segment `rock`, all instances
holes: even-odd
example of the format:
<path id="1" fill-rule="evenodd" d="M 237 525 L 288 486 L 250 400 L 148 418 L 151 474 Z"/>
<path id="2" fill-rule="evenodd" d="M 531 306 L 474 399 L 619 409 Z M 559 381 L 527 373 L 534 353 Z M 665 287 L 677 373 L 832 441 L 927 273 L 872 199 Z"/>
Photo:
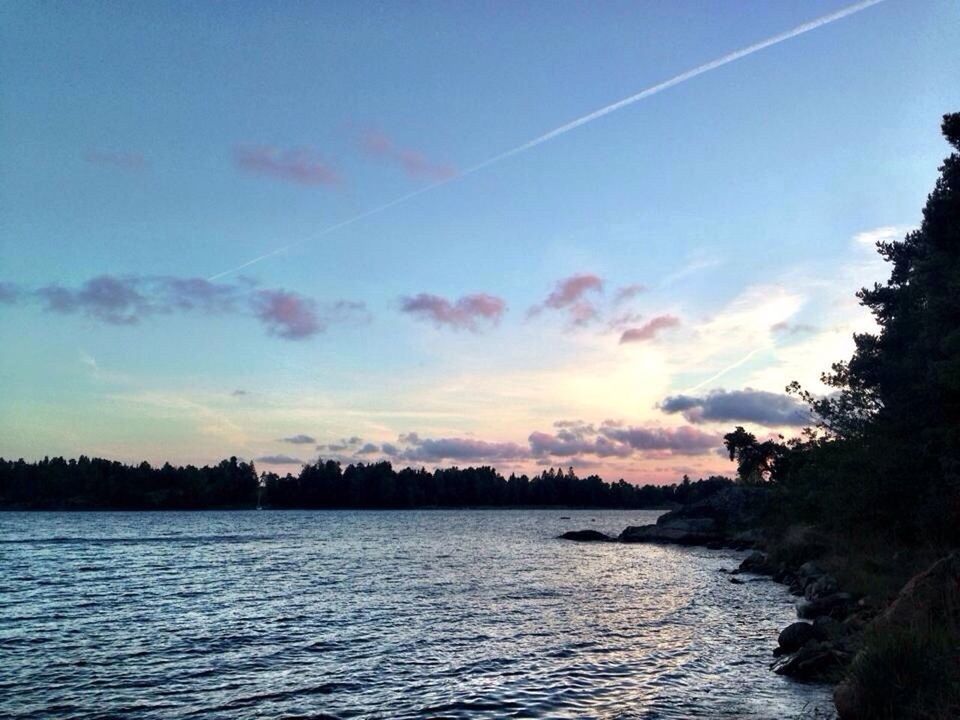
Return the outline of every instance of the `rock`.
<path id="1" fill-rule="evenodd" d="M 581 542 L 612 542 L 616 539 L 599 531 L 591 530 L 580 530 L 576 531 L 568 531 L 559 536 L 559 538 L 569 540 Z"/>
<path id="2" fill-rule="evenodd" d="M 658 519 L 657 524 L 666 524 L 679 519 L 697 519 L 708 518 L 714 521 L 718 527 L 731 535 L 755 527 L 768 501 L 770 494 L 768 488 L 731 485 L 702 500 L 695 502 L 663 515 Z"/>
<path id="3" fill-rule="evenodd" d="M 810 640 L 815 638 L 815 630 L 812 624 L 805 622 L 795 622 L 783 629 L 779 635 L 778 640 L 779 646 L 783 652 L 788 653 L 796 652 Z"/>
<path id="4" fill-rule="evenodd" d="M 861 717 L 859 710 L 862 704 L 859 695 L 859 691 L 857 685 L 850 680 L 844 680 L 834 688 L 833 698 L 838 717 L 842 720 L 855 720 Z"/>
<path id="5" fill-rule="evenodd" d="M 766 553 L 755 551 L 741 562 L 737 572 L 748 572 L 757 574 L 770 575 L 775 573 L 776 569 L 771 563 Z"/>
<path id="6" fill-rule="evenodd" d="M 627 527 L 619 536 L 620 542 L 631 543 L 645 542 L 654 543 L 692 545 L 704 545 L 721 539 L 710 519 L 701 520 L 678 521 L 668 524 L 662 524 Z"/>
<path id="7" fill-rule="evenodd" d="M 729 538 L 729 544 L 733 549 L 740 550 L 744 550 L 751 549 L 759 545 L 763 541 L 760 533 L 753 529 L 750 529 L 735 533 Z"/>
<path id="8" fill-rule="evenodd" d="M 828 574 L 824 574 L 807 583 L 804 590 L 804 595 L 807 600 L 816 600 L 836 593 L 839 589 L 838 583 L 834 577 Z"/>
<path id="9" fill-rule="evenodd" d="M 825 574 L 825 572 L 815 563 L 809 560 L 798 567 L 796 574 L 801 580 L 806 581 L 815 579 Z"/>
<path id="10" fill-rule="evenodd" d="M 829 616 L 819 616 L 814 621 L 812 626 L 815 638 L 820 641 L 828 641 L 835 642 L 844 636 L 847 632 L 847 628 L 844 624 Z"/>
<path id="11" fill-rule="evenodd" d="M 960 614 L 960 552 L 955 552 L 938 561 L 925 571 L 913 577 L 900 591 L 894 600 L 873 622 L 874 628 L 881 630 L 888 626 L 911 627 L 931 619 Z"/>
<path id="12" fill-rule="evenodd" d="M 796 603 L 798 617 L 805 619 L 813 619 L 821 615 L 840 616 L 845 616 L 853 603 L 853 597 L 847 593 L 838 592 L 827 596 L 813 600 L 801 600 Z"/>
<path id="13" fill-rule="evenodd" d="M 728 579 L 731 583 L 740 585 L 745 584 L 745 581 L 735 577 L 729 577 Z"/>
<path id="14" fill-rule="evenodd" d="M 843 664 L 843 655 L 839 653 L 828 643 L 822 643 L 811 639 L 795 652 L 782 657 L 773 663 L 771 667 L 775 673 L 803 680 L 822 679 L 838 669 Z"/>

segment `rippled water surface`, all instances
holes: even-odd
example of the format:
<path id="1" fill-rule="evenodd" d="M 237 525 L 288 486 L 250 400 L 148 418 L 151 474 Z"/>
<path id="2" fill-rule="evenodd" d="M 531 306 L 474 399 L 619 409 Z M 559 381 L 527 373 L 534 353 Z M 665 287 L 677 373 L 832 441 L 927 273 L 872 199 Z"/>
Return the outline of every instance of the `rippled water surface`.
<path id="1" fill-rule="evenodd" d="M 795 618 L 789 596 L 782 587 L 765 580 L 735 586 L 719 569 L 733 567 L 744 553 L 643 545 L 579 544 L 554 539 L 564 529 L 594 528 L 615 533 L 627 525 L 653 521 L 656 512 L 512 510 L 436 511 L 394 512 L 0 513 L 0 717 L 121 717 L 144 718 L 409 717 L 788 718 L 813 716 L 813 708 L 828 705 L 826 687 L 794 683 L 767 670 L 778 630 Z"/>

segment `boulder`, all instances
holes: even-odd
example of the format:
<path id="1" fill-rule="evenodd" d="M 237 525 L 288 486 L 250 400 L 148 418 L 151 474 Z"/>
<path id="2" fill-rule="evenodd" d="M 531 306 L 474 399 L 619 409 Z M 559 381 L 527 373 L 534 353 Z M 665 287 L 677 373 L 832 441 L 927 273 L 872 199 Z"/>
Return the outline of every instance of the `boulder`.
<path id="1" fill-rule="evenodd" d="M 834 673 L 842 666 L 844 659 L 843 654 L 835 650 L 831 644 L 821 642 L 811 639 L 795 652 L 789 655 L 784 656 L 774 662 L 771 667 L 775 673 L 803 680 L 813 680 L 824 679 Z"/>
<path id="2" fill-rule="evenodd" d="M 853 604 L 853 598 L 849 593 L 838 592 L 812 600 L 803 600 L 797 601 L 796 606 L 798 617 L 811 620 L 824 615 L 846 617 Z"/>
<path id="3" fill-rule="evenodd" d="M 778 639 L 778 644 L 782 652 L 787 653 L 792 653 L 797 651 L 809 641 L 815 638 L 815 630 L 812 624 L 805 622 L 796 622 L 789 625 L 780 632 Z"/>
<path id="4" fill-rule="evenodd" d="M 847 632 L 847 626 L 830 616 L 819 616 L 814 621 L 812 626 L 815 638 L 820 641 L 828 641 L 835 642 L 844 637 Z"/>
<path id="5" fill-rule="evenodd" d="M 825 574 L 825 571 L 820 568 L 817 564 L 812 561 L 808 561 L 799 566 L 796 572 L 796 574 L 801 580 L 805 582 L 817 579 Z"/>
<path id="6" fill-rule="evenodd" d="M 559 538 L 569 540 L 581 542 L 612 542 L 616 539 L 599 531 L 589 530 L 568 531 L 559 536 Z"/>
<path id="7" fill-rule="evenodd" d="M 836 593 L 839 589 L 838 583 L 834 577 L 828 574 L 824 574 L 809 582 L 805 585 L 804 592 L 804 597 L 808 600 L 816 600 Z"/>
<path id="8" fill-rule="evenodd" d="M 620 541 L 626 543 L 638 543 L 642 542 L 653 543 L 690 545 L 705 545 L 722 539 L 709 519 L 702 520 L 679 520 L 666 524 L 627 527 L 619 536 Z"/>
<path id="9" fill-rule="evenodd" d="M 737 572 L 747 572 L 765 575 L 773 575 L 776 571 L 776 567 L 771 563 L 767 554 L 759 551 L 754 551 L 743 560 L 737 570 Z"/>

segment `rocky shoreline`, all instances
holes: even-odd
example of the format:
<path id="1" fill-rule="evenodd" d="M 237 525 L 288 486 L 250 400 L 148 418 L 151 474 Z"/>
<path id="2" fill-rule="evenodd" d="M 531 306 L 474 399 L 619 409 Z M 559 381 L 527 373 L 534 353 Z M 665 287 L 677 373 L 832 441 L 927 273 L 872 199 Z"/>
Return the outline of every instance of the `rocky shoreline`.
<path id="1" fill-rule="evenodd" d="M 780 631 L 770 667 L 773 672 L 803 681 L 835 683 L 834 702 L 841 720 L 855 720 L 864 716 L 859 712 L 863 690 L 845 673 L 861 649 L 866 630 L 879 631 L 895 622 L 905 627 L 922 615 L 937 611 L 935 599 L 950 594 L 952 588 L 960 587 L 960 553 L 953 553 L 911 580 L 887 608 L 879 607 L 869 598 L 857 596 L 842 589 L 837 579 L 817 563 L 831 549 L 828 539 L 809 526 L 794 526 L 781 536 L 771 538 L 762 521 L 770 509 L 771 494 L 763 487 L 732 486 L 708 498 L 662 515 L 655 524 L 627 527 L 616 538 L 591 529 L 566 532 L 560 538 L 581 542 L 652 543 L 754 550 L 737 568 L 726 571 L 732 583 L 743 584 L 742 574 L 763 577 L 785 585 L 799 598 L 795 603 L 798 619 Z"/>

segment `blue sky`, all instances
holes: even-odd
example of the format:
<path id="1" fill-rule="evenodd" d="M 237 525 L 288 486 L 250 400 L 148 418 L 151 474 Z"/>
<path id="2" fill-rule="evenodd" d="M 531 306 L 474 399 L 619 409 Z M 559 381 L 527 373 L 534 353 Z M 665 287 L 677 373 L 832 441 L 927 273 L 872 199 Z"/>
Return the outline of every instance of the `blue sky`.
<path id="1" fill-rule="evenodd" d="M 640 481 L 730 469 L 709 444 L 735 423 L 762 434 L 793 429 L 757 408 L 797 378 L 815 389 L 818 372 L 849 353 L 851 331 L 870 327 L 851 294 L 886 273 L 864 239 L 897 236 L 914 225 L 947 148 L 938 135 L 939 116 L 960 107 L 960 33 L 955 3 L 889 0 L 695 78 L 470 175 L 459 172 L 554 128 L 712 59 L 844 7 L 840 2 L 523 3 L 232 3 L 6 3 L 0 11 L 0 278 L 11 300 L 0 305 L 0 456 L 101 454 L 128 460 L 207 462 L 232 454 L 250 458 L 381 457 L 417 464 L 492 462 L 505 470 L 567 464 Z M 447 177 L 452 181 L 329 234 L 324 229 Z M 698 396 L 700 412 L 665 412 L 664 399 Z M 206 279 L 290 244 L 290 249 L 204 285 Z M 635 284 L 646 289 L 618 302 L 618 290 Z M 316 442 L 283 442 L 302 434 Z"/>

